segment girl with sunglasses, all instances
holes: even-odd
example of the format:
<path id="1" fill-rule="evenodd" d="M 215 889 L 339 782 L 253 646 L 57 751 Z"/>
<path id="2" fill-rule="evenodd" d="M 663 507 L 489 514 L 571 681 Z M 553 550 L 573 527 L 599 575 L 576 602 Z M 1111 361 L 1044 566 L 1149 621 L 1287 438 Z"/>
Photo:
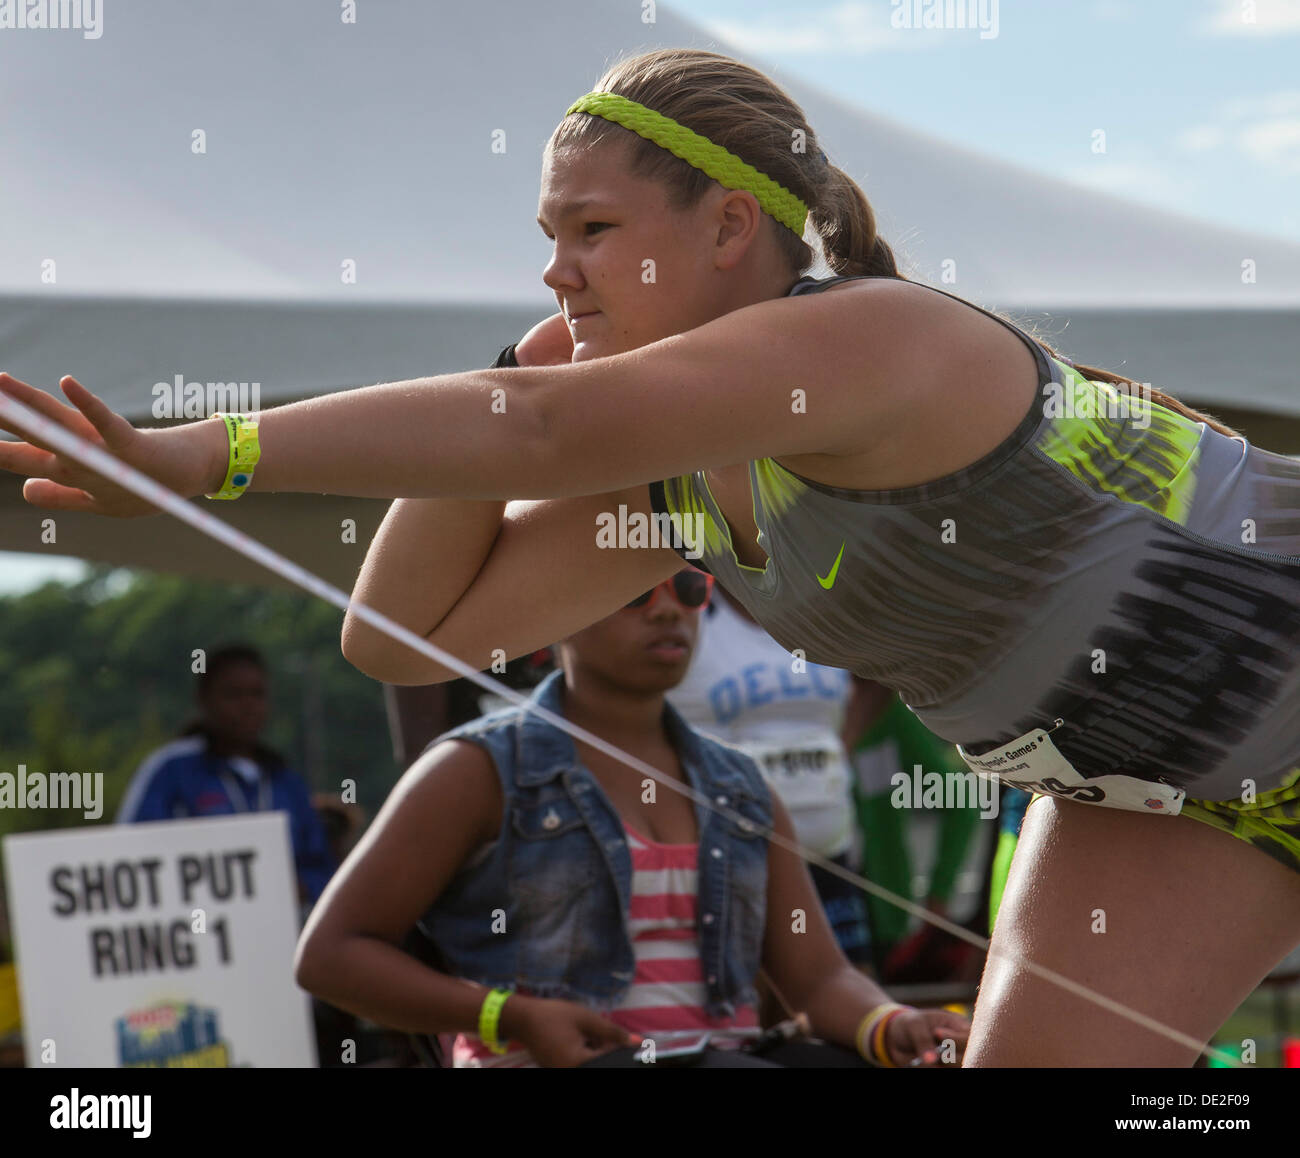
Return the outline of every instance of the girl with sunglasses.
<path id="1" fill-rule="evenodd" d="M 471 371 L 332 394 L 262 413 L 139 432 L 70 377 L 61 382 L 75 410 L 9 377 L 0 388 L 184 495 L 228 498 L 256 489 L 397 498 L 369 550 L 353 599 L 379 609 L 480 670 L 577 632 L 697 560 L 786 648 L 896 689 L 929 729 L 960 747 L 972 767 L 1041 794 L 1028 809 L 981 990 L 968 1065 L 1191 1065 L 1204 1043 L 1300 937 L 1300 464 L 1264 450 L 1165 393 L 1068 359 L 1004 319 L 950 293 L 904 279 L 861 188 L 826 157 L 798 105 L 762 72 L 712 52 L 668 48 L 623 60 L 564 112 L 544 155 L 538 222 L 554 249 L 541 278 L 555 294 L 571 344 L 570 363 Z M 0 466 L 31 477 L 23 493 L 36 506 L 125 516 L 153 510 L 129 491 L 39 444 L 0 444 Z M 455 675 L 349 616 L 343 654 L 377 680 L 426 685 Z M 692 548 L 598 544 L 596 526 L 612 514 L 702 529 Z M 1027 958 L 1160 1023 L 1157 1030 L 1041 977 Z M 808 276 L 817 256 L 806 230 L 835 276 Z"/>
<path id="2" fill-rule="evenodd" d="M 802 861 L 763 838 L 769 828 L 790 838 L 789 816 L 744 753 L 694 732 L 663 698 L 686 670 L 713 579 L 685 569 L 555 646 L 559 664 L 531 698 L 701 794 L 707 808 L 514 705 L 443 734 L 409 770 L 315 908 L 298 947 L 298 983 L 327 1001 L 381 1024 L 424 1034 L 456 1034 L 452 1055 L 457 1066 L 648 1065 L 672 1060 L 684 1037 L 741 1044 L 757 1034 L 755 981 L 761 966 L 825 1044 L 795 1043 L 773 1050 L 765 1062 L 733 1051 L 694 1050 L 695 1065 L 784 1065 L 935 1064 L 945 1038 L 955 1058 L 966 1036 L 965 1022 L 946 1013 L 899 1007 L 850 965 L 839 950 Z M 437 973 L 397 947 L 416 921 L 443 965 Z"/>

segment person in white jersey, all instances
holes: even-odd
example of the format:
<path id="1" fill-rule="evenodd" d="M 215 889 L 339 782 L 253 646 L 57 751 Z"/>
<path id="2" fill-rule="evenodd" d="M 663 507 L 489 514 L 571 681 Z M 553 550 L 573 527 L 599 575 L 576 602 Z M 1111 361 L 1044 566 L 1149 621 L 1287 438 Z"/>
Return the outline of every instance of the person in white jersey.
<path id="1" fill-rule="evenodd" d="M 700 619 L 699 641 L 684 680 L 665 694 L 679 714 L 698 731 L 741 748 L 756 762 L 789 811 L 799 844 L 847 868 L 855 868 L 853 805 L 849 762 L 842 730 L 855 686 L 848 671 L 809 662 L 787 651 L 761 628 L 745 609 L 715 585 L 713 598 Z M 867 909 L 862 894 L 847 882 L 810 861 L 809 868 L 825 910 L 845 956 L 857 966 L 872 962 Z"/>

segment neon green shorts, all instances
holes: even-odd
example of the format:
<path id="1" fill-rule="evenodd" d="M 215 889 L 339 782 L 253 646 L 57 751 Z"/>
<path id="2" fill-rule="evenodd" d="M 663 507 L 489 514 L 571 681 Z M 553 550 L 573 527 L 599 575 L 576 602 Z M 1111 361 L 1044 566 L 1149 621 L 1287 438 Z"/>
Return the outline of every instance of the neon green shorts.
<path id="1" fill-rule="evenodd" d="M 1181 812 L 1247 842 L 1294 871 L 1300 872 L 1300 768 L 1296 768 L 1277 789 L 1258 795 L 1254 803 L 1246 804 L 1237 800 L 1225 801 L 1185 799 Z"/>

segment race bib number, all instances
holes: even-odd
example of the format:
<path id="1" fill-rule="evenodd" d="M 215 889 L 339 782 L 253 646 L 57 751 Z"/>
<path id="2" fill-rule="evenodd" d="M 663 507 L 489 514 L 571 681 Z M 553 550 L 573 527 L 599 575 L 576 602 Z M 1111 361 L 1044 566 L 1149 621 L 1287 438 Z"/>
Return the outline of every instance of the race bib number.
<path id="1" fill-rule="evenodd" d="M 1179 815 L 1186 794 L 1184 790 L 1163 784 L 1120 775 L 1107 775 L 1086 779 L 1077 772 L 1057 749 L 1046 729 L 1038 729 L 1012 741 L 1004 747 L 974 757 L 958 745 L 958 752 L 969 767 L 978 774 L 993 777 L 1025 790 L 1101 806 L 1160 815 Z"/>
<path id="2" fill-rule="evenodd" d="M 843 750 L 837 739 L 810 738 L 781 743 L 746 742 L 741 746 L 758 764 L 768 782 L 780 792 L 786 803 L 816 803 L 847 798 L 848 789 L 848 769 Z"/>

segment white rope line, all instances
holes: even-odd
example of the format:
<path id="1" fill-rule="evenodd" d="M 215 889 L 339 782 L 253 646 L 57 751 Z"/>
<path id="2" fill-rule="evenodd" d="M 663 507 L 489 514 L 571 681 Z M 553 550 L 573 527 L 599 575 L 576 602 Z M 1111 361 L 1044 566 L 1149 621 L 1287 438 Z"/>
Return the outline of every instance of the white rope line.
<path id="1" fill-rule="evenodd" d="M 763 833 L 769 841 L 991 955 L 1005 957 L 1041 978 L 1187 1048 L 1206 1053 L 1232 1067 L 1246 1064 L 1227 1052 L 1203 1046 L 1200 1041 L 1006 948 L 993 949 L 990 941 L 809 850 L 670 777 L 583 728 L 530 701 L 528 697 L 483 673 L 366 605 L 352 600 L 345 592 L 173 492 L 104 449 L 82 439 L 0 391 L 0 417 L 140 497 L 305 590 L 359 618 L 390 637 L 486 689 L 534 713 L 561 730 L 746 829 Z"/>

